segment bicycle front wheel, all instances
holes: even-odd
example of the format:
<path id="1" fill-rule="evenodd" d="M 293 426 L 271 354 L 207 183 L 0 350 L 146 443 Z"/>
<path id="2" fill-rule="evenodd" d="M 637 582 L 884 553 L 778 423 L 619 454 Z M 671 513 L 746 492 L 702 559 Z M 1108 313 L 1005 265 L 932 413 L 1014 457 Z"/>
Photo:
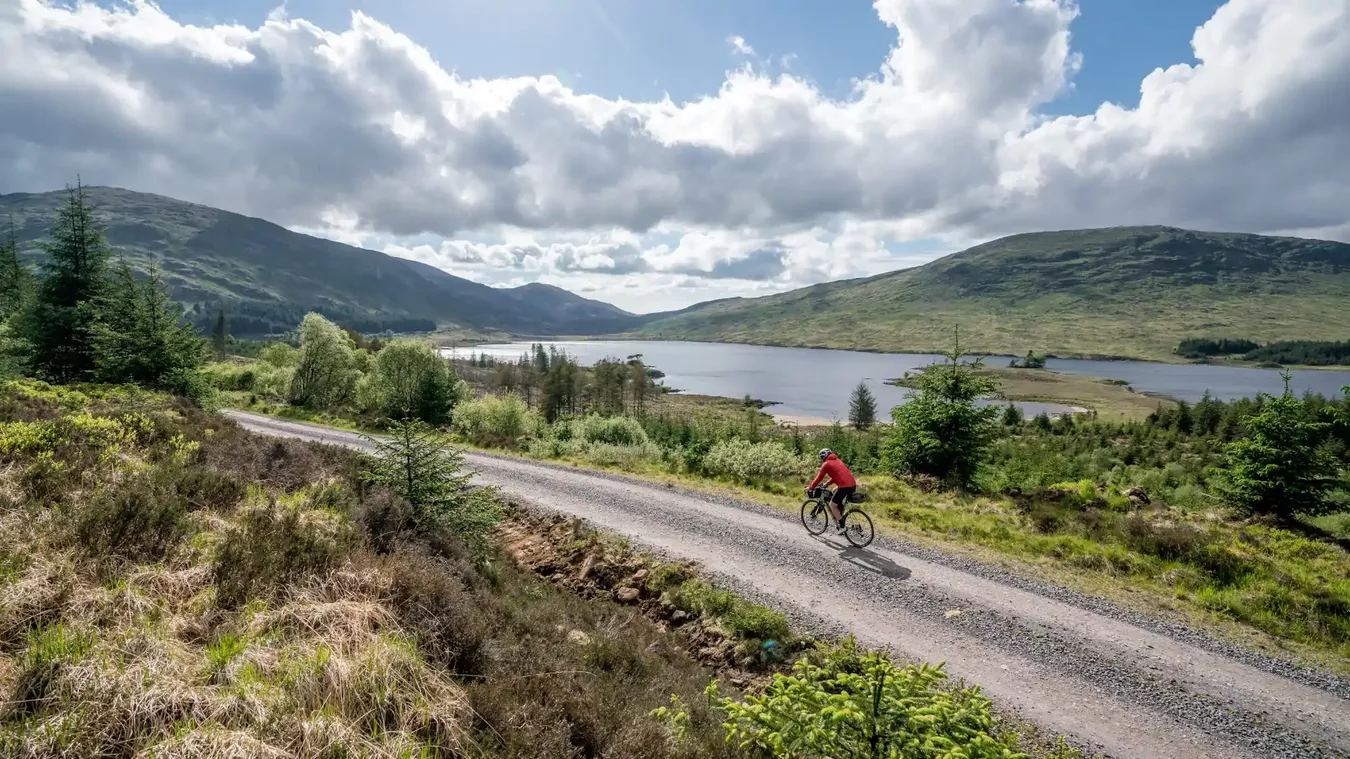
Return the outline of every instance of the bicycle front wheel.
<path id="1" fill-rule="evenodd" d="M 874 528 L 869 515 L 862 511 L 856 509 L 845 513 L 842 521 L 845 527 L 845 537 L 851 545 L 857 548 L 863 548 L 869 545 L 874 539 Z"/>
<path id="2" fill-rule="evenodd" d="M 825 505 L 815 500 L 808 500 L 803 503 L 801 510 L 801 521 L 809 534 L 815 536 L 823 534 L 828 527 L 828 513 Z"/>

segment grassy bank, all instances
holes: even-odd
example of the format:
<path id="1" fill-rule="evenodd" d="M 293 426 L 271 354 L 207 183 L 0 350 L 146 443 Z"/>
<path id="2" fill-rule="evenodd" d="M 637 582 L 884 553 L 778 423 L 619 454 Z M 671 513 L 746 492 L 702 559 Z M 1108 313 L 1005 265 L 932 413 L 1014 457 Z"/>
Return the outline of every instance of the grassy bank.
<path id="1" fill-rule="evenodd" d="M 997 398 L 1007 401 L 1053 403 L 1096 412 L 1097 419 L 1114 422 L 1140 420 L 1157 411 L 1174 405 L 1171 400 L 1140 394 L 1118 380 L 1057 373 L 1046 369 L 1025 369 L 985 365 L 980 371 L 983 376 L 990 377 L 998 383 Z M 904 387 L 911 386 L 911 379 L 906 377 L 887 380 L 888 384 Z"/>
<path id="2" fill-rule="evenodd" d="M 256 436 L 170 396 L 121 387 L 56 387 L 26 380 L 0 384 L 0 754 L 16 757 L 76 756 L 663 757 L 760 756 L 726 739 L 727 709 L 771 681 L 791 677 L 789 666 L 804 657 L 828 668 L 871 655 L 797 638 L 782 615 L 723 592 L 698 577 L 696 567 L 661 562 L 570 521 L 513 511 L 501 525 L 494 546 L 469 546 L 445 529 L 406 528 L 408 503 L 365 482 L 366 458 L 346 450 Z M 1012 724 L 991 718 L 988 702 L 963 684 L 937 681 L 915 695 L 983 734 L 988 729 L 999 756 L 1068 759 L 1079 755 L 1061 744 L 1017 737 Z M 731 701 L 710 701 L 704 693 L 712 677 Z M 920 671 L 895 663 L 891 677 L 912 680 Z"/>

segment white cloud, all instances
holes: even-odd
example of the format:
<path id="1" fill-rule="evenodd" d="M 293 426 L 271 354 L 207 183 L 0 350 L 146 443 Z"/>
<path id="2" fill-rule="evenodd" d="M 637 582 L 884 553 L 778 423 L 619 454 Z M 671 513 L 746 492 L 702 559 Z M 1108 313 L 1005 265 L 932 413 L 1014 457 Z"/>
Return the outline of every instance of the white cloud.
<path id="1" fill-rule="evenodd" d="M 85 3 L 70 9 L 39 0 L 0 0 L 0 192 L 54 188 L 74 176 L 208 203 L 351 241 L 446 237 L 439 246 L 404 245 L 395 250 L 489 282 L 512 276 L 565 277 L 589 287 L 686 289 L 690 281 L 716 288 L 785 286 L 896 267 L 886 241 L 940 236 L 975 240 L 1028 229 L 1147 223 L 1265 232 L 1292 230 L 1347 236 L 1350 221 L 1350 0 L 1230 0 L 1193 36 L 1196 64 L 1158 69 L 1141 82 L 1138 108 L 1104 104 L 1094 114 L 1046 119 L 1037 110 L 1066 88 L 1080 63 L 1069 32 L 1077 11 L 1072 0 L 875 0 L 878 17 L 896 30 L 897 46 L 847 99 L 832 99 L 799 76 L 733 69 L 717 92 L 689 103 L 613 100 L 576 92 L 552 76 L 467 81 L 450 72 L 405 36 L 361 13 L 339 32 L 276 13 L 259 27 L 184 25 L 143 0 L 111 9 Z M 743 38 L 732 37 L 734 51 L 753 53 Z"/>
<path id="2" fill-rule="evenodd" d="M 739 35 L 728 36 L 726 40 L 731 47 L 734 53 L 743 56 L 754 56 L 755 52 L 753 47 L 749 45 L 743 37 Z"/>

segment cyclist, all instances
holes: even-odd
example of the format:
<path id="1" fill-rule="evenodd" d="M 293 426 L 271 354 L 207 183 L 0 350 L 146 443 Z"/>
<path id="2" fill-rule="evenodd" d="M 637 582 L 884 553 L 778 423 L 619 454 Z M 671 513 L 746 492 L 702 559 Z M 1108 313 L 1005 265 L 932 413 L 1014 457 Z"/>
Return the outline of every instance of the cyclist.
<path id="1" fill-rule="evenodd" d="M 836 519 L 837 531 L 842 534 L 845 530 L 842 520 L 844 504 L 847 498 L 855 492 L 857 485 L 856 480 L 846 465 L 834 452 L 827 448 L 822 448 L 819 453 L 822 464 L 816 476 L 807 487 L 808 495 L 827 478 L 835 489 L 829 505 Z"/>

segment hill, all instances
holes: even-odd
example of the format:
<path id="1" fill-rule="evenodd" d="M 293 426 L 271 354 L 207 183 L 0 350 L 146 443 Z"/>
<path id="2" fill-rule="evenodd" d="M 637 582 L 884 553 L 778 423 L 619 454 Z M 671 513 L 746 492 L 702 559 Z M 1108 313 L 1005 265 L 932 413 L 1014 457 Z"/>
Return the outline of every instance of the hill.
<path id="1" fill-rule="evenodd" d="M 949 346 L 954 327 L 960 326 L 962 346 L 977 352 L 1022 354 L 1029 350 L 1062 355 L 1167 358 L 1183 338 L 1202 336 L 1242 337 L 1263 342 L 1294 339 L 1343 340 L 1350 336 L 1350 245 L 1309 239 L 1191 231 L 1164 227 L 1124 227 L 1022 234 L 999 239 L 921 266 L 868 278 L 827 283 L 773 296 L 718 301 L 652 317 L 636 334 L 645 338 L 685 339 L 872 350 L 925 352 Z"/>
<path id="2" fill-rule="evenodd" d="M 289 330 L 307 310 L 318 310 L 349 326 L 366 331 L 430 329 L 438 325 L 542 335 L 603 333 L 628 329 L 639 323 L 638 318 L 616 307 L 541 284 L 503 290 L 463 279 L 425 264 L 291 231 L 270 222 L 161 196 L 107 187 L 88 187 L 85 192 L 113 247 L 138 271 L 159 269 L 175 299 L 183 303 L 197 321 L 208 324 L 223 304 L 238 334 Z M 64 191 L 0 195 L 0 219 L 13 219 L 25 256 L 35 257 L 57 207 L 66 200 Z"/>

